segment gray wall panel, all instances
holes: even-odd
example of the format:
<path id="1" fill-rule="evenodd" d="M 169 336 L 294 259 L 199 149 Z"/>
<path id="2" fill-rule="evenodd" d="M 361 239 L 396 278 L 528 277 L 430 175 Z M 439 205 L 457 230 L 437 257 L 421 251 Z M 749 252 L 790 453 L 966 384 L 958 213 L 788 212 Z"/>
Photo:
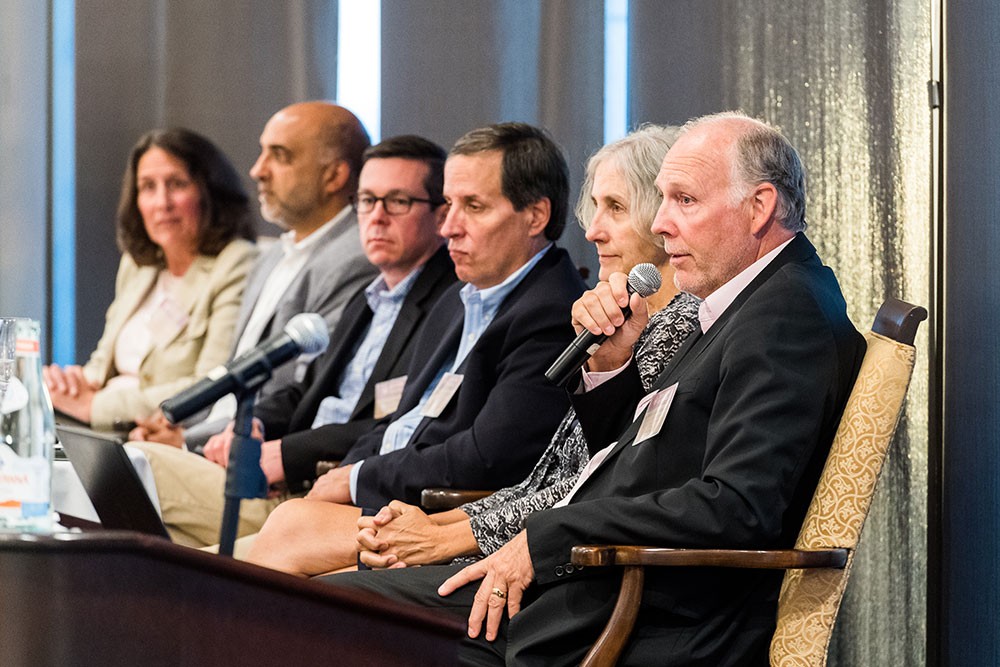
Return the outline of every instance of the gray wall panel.
<path id="1" fill-rule="evenodd" d="M 950 0 L 944 4 L 947 16 L 944 89 L 945 165 L 944 368 L 944 454 L 942 535 L 943 563 L 943 664 L 949 667 L 969 667 L 1000 664 L 1000 390 L 1000 273 L 994 268 L 1000 252 L 1000 41 L 1000 5 L 989 0 Z"/>
<path id="2" fill-rule="evenodd" d="M 43 332 L 47 331 L 46 265 L 48 260 L 47 227 L 47 143 L 48 139 L 47 76 L 47 6 L 30 0 L 7 0 L 0 3 L 0 25 L 2 29 L 0 40 L 0 142 L 6 162 L 0 174 L 0 315 L 32 317 L 41 321 Z"/>

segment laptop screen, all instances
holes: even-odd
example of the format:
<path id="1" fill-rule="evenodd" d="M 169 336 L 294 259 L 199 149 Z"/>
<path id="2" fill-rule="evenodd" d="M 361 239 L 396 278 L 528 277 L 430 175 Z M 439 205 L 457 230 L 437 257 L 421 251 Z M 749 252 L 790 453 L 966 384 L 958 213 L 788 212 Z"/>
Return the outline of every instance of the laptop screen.
<path id="1" fill-rule="evenodd" d="M 56 430 L 62 446 L 81 482 L 104 528 L 116 530 L 129 530 L 170 538 L 156 509 L 131 462 L 120 438 L 113 435 L 99 433 L 85 428 L 57 425 Z"/>

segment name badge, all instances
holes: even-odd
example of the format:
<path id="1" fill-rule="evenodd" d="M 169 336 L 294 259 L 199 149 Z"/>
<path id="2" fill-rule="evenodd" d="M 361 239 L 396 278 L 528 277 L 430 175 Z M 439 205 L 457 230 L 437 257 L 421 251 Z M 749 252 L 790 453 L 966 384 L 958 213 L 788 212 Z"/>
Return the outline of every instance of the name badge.
<path id="1" fill-rule="evenodd" d="M 395 412 L 399 405 L 407 377 L 407 375 L 402 376 L 376 383 L 374 390 L 375 395 L 374 418 L 379 419 Z"/>
<path id="2" fill-rule="evenodd" d="M 646 405 L 646 410 L 632 446 L 635 446 L 655 436 L 660 432 L 679 384 L 675 383 L 669 387 L 654 393 Z"/>
<path id="3" fill-rule="evenodd" d="M 459 374 L 445 373 L 435 388 L 430 397 L 423 407 L 420 413 L 421 417 L 438 418 L 442 413 L 459 388 L 463 380 L 464 376 Z"/>

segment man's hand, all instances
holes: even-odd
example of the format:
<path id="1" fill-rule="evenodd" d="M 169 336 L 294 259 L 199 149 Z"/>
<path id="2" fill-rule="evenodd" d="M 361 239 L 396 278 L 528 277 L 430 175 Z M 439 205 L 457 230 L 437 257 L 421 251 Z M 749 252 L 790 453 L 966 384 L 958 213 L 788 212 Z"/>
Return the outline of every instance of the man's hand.
<path id="1" fill-rule="evenodd" d="M 285 481 L 285 476 L 281 452 L 281 440 L 270 440 L 262 443 L 260 465 L 267 479 L 268 485 L 272 485 Z"/>
<path id="2" fill-rule="evenodd" d="M 184 446 L 184 428 L 172 424 L 163 416 L 162 411 L 158 410 L 147 418 L 135 418 L 137 426 L 129 433 L 128 440 L 133 441 L 155 442 L 180 448 Z"/>
<path id="3" fill-rule="evenodd" d="M 82 367 L 74 365 L 63 368 L 54 364 L 43 367 L 43 378 L 49 391 L 52 402 L 55 409 L 84 423 L 91 423 L 91 408 L 94 395 L 99 389 L 98 385 L 90 383 L 84 375 Z"/>
<path id="4" fill-rule="evenodd" d="M 203 450 L 203 454 L 206 459 L 215 463 L 225 468 L 228 464 L 230 450 L 234 434 L 232 421 L 223 432 L 210 437 L 206 443 Z"/>
<path id="5" fill-rule="evenodd" d="M 486 620 L 486 640 L 495 641 L 505 606 L 511 618 L 519 612 L 524 590 L 530 585 L 534 578 L 534 572 L 527 541 L 526 531 L 522 530 L 513 539 L 492 555 L 465 568 L 444 582 L 438 589 L 439 595 L 446 596 L 465 585 L 483 579 L 476 594 L 468 623 L 468 636 L 477 638 Z"/>
<path id="6" fill-rule="evenodd" d="M 223 467 L 227 467 L 232 443 L 234 436 L 234 422 L 230 422 L 224 431 L 209 438 L 204 447 L 203 454 L 206 459 L 216 463 Z M 258 419 L 254 418 L 252 422 L 251 437 L 261 440 L 264 440 L 263 423 Z"/>
<path id="7" fill-rule="evenodd" d="M 610 371 L 621 367 L 631 358 L 634 345 L 648 323 L 648 311 L 645 299 L 636 294 L 630 296 L 627 289 L 628 275 L 618 272 L 612 274 L 607 282 L 599 282 L 595 288 L 584 293 L 572 306 L 572 323 L 578 333 L 584 329 L 596 334 L 603 334 L 609 337 L 588 361 L 587 368 L 592 371 Z M 626 320 L 621 310 L 627 305 L 631 306 L 632 316 Z"/>
<path id="8" fill-rule="evenodd" d="M 352 504 L 350 493 L 350 471 L 353 465 L 347 465 L 330 471 L 318 478 L 306 497 L 311 499 L 343 504 Z"/>

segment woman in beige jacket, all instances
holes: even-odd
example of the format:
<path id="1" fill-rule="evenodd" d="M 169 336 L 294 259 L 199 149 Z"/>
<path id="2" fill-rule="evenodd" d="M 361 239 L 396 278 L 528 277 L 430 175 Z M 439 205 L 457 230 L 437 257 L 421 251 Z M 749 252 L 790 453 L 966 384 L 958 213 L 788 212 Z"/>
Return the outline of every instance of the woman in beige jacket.
<path id="1" fill-rule="evenodd" d="M 124 176 L 117 218 L 117 241 L 123 253 L 117 276 L 115 298 L 107 312 L 105 330 L 86 366 L 46 366 L 45 379 L 57 411 L 99 429 L 124 428 L 137 417 L 146 417 L 163 401 L 227 360 L 246 277 L 256 255 L 255 232 L 249 217 L 248 200 L 237 173 L 223 153 L 204 137 L 182 128 L 150 131 L 133 148 Z"/>

